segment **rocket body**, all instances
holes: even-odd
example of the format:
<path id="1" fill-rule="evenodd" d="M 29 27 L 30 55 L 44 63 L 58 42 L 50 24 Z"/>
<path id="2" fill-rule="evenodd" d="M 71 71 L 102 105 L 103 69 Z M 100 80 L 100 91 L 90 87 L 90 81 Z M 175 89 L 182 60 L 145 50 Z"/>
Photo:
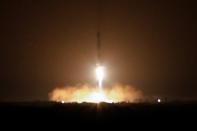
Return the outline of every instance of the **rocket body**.
<path id="1" fill-rule="evenodd" d="M 97 65 L 100 65 L 101 63 L 101 43 L 100 36 L 100 32 L 97 32 Z"/>
<path id="2" fill-rule="evenodd" d="M 103 81 L 104 77 L 104 67 L 102 66 L 101 55 L 101 43 L 100 36 L 100 32 L 97 32 L 97 56 L 96 71 L 96 76 L 98 84 L 99 85 L 97 85 L 100 90 L 102 90 Z"/>

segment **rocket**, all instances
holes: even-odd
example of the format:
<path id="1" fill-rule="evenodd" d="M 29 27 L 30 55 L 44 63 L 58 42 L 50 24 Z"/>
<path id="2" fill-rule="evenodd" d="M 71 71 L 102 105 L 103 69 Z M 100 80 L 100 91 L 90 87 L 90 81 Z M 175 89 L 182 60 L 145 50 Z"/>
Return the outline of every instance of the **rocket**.
<path id="1" fill-rule="evenodd" d="M 100 65 L 101 63 L 101 43 L 100 36 L 100 32 L 97 32 L 97 65 Z"/>
<path id="2" fill-rule="evenodd" d="M 105 75 L 104 72 L 104 67 L 102 66 L 101 59 L 101 45 L 100 32 L 97 32 L 97 57 L 96 70 L 96 74 L 98 85 L 99 90 L 100 88 L 100 92 L 102 90 L 104 75 Z"/>
<path id="3" fill-rule="evenodd" d="M 98 19 L 97 23 L 98 21 L 97 25 L 98 23 L 97 28 L 97 41 L 96 45 L 97 49 L 97 56 L 96 71 L 96 76 L 98 84 L 98 86 L 101 92 L 103 83 L 104 75 L 105 75 L 104 72 L 104 67 L 102 66 L 101 55 L 101 36 L 100 32 L 101 18 L 101 0 L 98 0 L 98 13 L 97 11 L 98 15 L 97 13 L 98 17 Z"/>
<path id="4" fill-rule="evenodd" d="M 97 12 L 98 10 L 97 15 L 97 65 L 101 65 L 101 36 L 100 32 L 101 28 L 101 4 L 102 0 L 97 0 Z"/>

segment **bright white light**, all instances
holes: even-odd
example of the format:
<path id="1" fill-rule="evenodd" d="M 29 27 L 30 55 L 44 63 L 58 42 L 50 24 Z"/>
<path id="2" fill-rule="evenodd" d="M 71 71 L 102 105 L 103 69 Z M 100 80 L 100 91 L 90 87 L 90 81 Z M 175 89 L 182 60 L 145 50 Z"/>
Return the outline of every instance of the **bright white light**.
<path id="1" fill-rule="evenodd" d="M 64 104 L 66 102 L 62 100 L 61 103 Z"/>
<path id="2" fill-rule="evenodd" d="M 105 95 L 101 93 L 97 92 L 93 92 L 89 97 L 89 101 L 94 103 L 98 103 L 106 101 Z"/>
<path id="3" fill-rule="evenodd" d="M 99 88 L 102 88 L 102 83 L 105 75 L 104 72 L 104 67 L 102 66 L 97 66 L 96 69 L 96 80 L 97 78 Z"/>
<path id="4" fill-rule="evenodd" d="M 103 92 L 100 90 L 93 92 L 88 96 L 87 101 L 88 102 L 97 103 L 104 102 L 108 103 L 112 103 L 112 101 L 108 99 L 104 92 Z"/>
<path id="5" fill-rule="evenodd" d="M 157 101 L 159 104 L 161 101 L 161 99 L 158 98 Z"/>

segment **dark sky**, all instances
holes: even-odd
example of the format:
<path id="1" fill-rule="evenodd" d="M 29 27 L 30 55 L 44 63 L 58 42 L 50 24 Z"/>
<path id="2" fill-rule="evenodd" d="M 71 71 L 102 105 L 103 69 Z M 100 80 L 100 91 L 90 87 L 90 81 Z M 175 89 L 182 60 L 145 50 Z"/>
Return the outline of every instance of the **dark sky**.
<path id="1" fill-rule="evenodd" d="M 97 0 L 15 0 L 11 1 L 7 0 L 0 1 L 0 31 L 1 29 L 0 41 L 0 100 L 46 100 L 48 97 L 48 92 L 57 86 L 72 85 L 80 83 L 95 83 L 93 71 L 96 60 L 96 37 L 98 20 L 97 9 Z M 107 78 L 106 83 L 120 83 L 133 85 L 147 94 L 152 95 L 177 98 L 192 97 L 197 97 L 197 41 L 197 4 L 191 1 L 171 0 L 167 1 L 149 0 L 103 0 L 101 14 L 101 26 L 102 60 L 107 69 Z"/>

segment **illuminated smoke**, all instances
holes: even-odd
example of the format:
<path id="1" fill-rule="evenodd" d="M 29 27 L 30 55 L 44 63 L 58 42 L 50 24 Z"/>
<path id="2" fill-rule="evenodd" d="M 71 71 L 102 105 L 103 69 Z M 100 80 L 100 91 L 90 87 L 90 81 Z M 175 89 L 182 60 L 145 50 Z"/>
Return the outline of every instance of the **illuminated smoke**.
<path id="1" fill-rule="evenodd" d="M 91 102 L 95 103 L 104 102 L 112 103 L 123 102 L 136 102 L 143 99 L 143 95 L 141 91 L 131 86 L 127 85 L 116 84 L 116 85 L 110 87 L 106 87 L 101 90 L 92 86 L 85 84 L 87 85 L 75 86 L 58 87 L 53 90 L 53 91 L 49 93 L 49 100 L 53 101 L 57 101 L 62 102 L 60 101 L 69 102 L 79 102 L 77 103 L 86 102 Z"/>

